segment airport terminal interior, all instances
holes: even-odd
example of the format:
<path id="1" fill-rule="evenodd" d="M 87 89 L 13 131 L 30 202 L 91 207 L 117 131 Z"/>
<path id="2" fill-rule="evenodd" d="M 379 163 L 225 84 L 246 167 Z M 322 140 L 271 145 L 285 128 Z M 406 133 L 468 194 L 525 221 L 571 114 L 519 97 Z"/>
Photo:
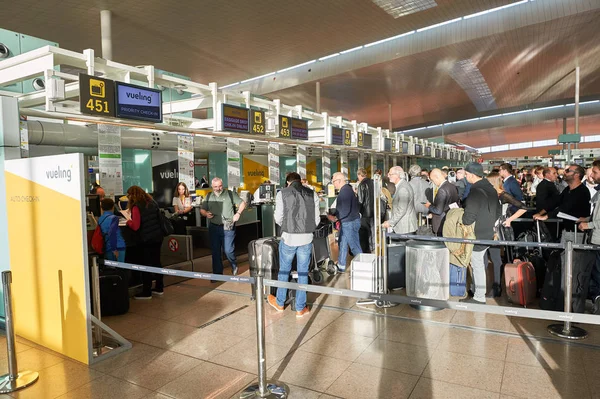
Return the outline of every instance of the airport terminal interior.
<path id="1" fill-rule="evenodd" d="M 463 0 L 145 1 L 90 0 L 82 2 L 21 0 L 3 3 L 0 22 L 0 399 L 385 398 L 600 398 L 600 161 L 600 0 Z"/>

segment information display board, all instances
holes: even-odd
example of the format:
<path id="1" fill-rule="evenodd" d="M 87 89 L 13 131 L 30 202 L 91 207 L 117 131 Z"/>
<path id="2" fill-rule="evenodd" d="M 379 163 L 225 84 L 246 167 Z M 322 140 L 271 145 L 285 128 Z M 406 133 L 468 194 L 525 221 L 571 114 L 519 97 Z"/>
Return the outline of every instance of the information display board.
<path id="1" fill-rule="evenodd" d="M 116 82 L 116 116 L 120 118 L 132 119 L 158 123 L 162 123 L 162 91 L 145 87 L 128 84 L 120 82 Z"/>
<path id="2" fill-rule="evenodd" d="M 442 158 L 444 159 L 448 159 L 448 153 L 446 149 L 445 148 L 442 152 Z"/>
<path id="3" fill-rule="evenodd" d="M 303 119 L 291 118 L 291 138 L 297 140 L 308 140 L 308 121 Z"/>
<path id="4" fill-rule="evenodd" d="M 432 147 L 428 146 L 426 147 L 425 148 L 425 156 L 430 157 L 431 157 L 431 148 Z"/>
<path id="5" fill-rule="evenodd" d="M 371 149 L 373 148 L 372 143 L 372 135 L 370 134 L 364 133 L 363 138 L 364 149 Z"/>
<path id="6" fill-rule="evenodd" d="M 387 152 L 392 152 L 392 144 L 393 140 L 390 138 L 384 138 L 384 151 Z"/>
<path id="7" fill-rule="evenodd" d="M 95 116 L 116 117 L 115 92 L 115 81 L 79 73 L 80 103 L 80 113 Z"/>
<path id="8" fill-rule="evenodd" d="M 344 129 L 344 145 L 347 146 L 351 146 L 352 143 L 351 138 L 351 130 L 349 129 Z"/>
<path id="9" fill-rule="evenodd" d="M 401 144 L 401 151 L 399 151 L 403 154 L 408 154 L 409 150 L 409 143 L 405 141 L 402 141 Z"/>
<path id="10" fill-rule="evenodd" d="M 422 145 L 420 144 L 415 144 L 414 148 L 415 154 L 415 155 L 419 156 L 417 155 L 422 155 Z"/>
<path id="11" fill-rule="evenodd" d="M 251 110 L 250 112 L 251 116 L 250 121 L 250 129 L 251 133 L 256 134 L 260 134 L 264 135 L 266 131 L 265 111 L 259 110 Z"/>
<path id="12" fill-rule="evenodd" d="M 222 128 L 224 131 L 228 131 L 244 133 L 249 133 L 249 116 L 250 112 L 247 108 L 235 106 L 227 104 L 222 104 Z"/>
<path id="13" fill-rule="evenodd" d="M 437 159 L 441 158 L 441 150 L 439 149 L 435 149 L 435 158 Z"/>
<path id="14" fill-rule="evenodd" d="M 345 143 L 344 130 L 341 128 L 332 126 L 331 129 L 331 144 L 334 145 L 344 145 Z"/>
<path id="15" fill-rule="evenodd" d="M 278 136 L 282 138 L 291 138 L 291 117 L 286 116 L 282 115 L 279 115 L 279 132 Z"/>

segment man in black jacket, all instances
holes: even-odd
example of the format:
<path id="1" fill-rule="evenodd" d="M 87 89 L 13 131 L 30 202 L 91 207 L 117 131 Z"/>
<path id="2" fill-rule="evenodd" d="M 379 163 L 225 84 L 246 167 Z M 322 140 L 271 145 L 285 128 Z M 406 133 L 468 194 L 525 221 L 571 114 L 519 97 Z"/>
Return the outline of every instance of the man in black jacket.
<path id="1" fill-rule="evenodd" d="M 360 243 L 363 253 L 369 253 L 374 249 L 372 236 L 372 232 L 374 225 L 374 185 L 373 180 L 368 177 L 365 168 L 359 168 L 357 171 L 357 176 L 359 184 L 357 192 L 359 207 L 359 211 L 361 215 L 359 234 Z"/>
<path id="2" fill-rule="evenodd" d="M 544 179 L 540 182 L 536 188 L 536 212 L 539 213 L 543 210 L 549 212 L 557 207 L 560 201 L 560 195 L 555 183 L 558 178 L 557 170 L 553 167 L 548 167 L 543 169 L 543 175 Z"/>
<path id="3" fill-rule="evenodd" d="M 488 180 L 483 178 L 484 174 L 482 165 L 478 163 L 469 163 L 465 169 L 467 181 L 472 184 L 469 195 L 466 199 L 464 214 L 462 220 L 463 224 L 468 225 L 475 223 L 475 233 L 476 239 L 483 240 L 492 240 L 494 237 L 494 226 L 501 214 L 501 206 L 499 201 L 497 192 Z M 475 245 L 471 260 L 475 290 L 474 296 L 473 300 L 477 303 L 485 303 L 486 285 L 487 246 L 483 245 Z"/>
<path id="4" fill-rule="evenodd" d="M 434 168 L 430 174 L 430 179 L 438 188 L 437 193 L 432 204 L 428 202 L 425 205 L 429 210 L 432 215 L 432 227 L 435 235 L 442 236 L 443 226 L 447 213 L 450 209 L 450 205 L 454 203 L 458 206 L 459 199 L 457 187 L 445 179 L 441 169 Z"/>

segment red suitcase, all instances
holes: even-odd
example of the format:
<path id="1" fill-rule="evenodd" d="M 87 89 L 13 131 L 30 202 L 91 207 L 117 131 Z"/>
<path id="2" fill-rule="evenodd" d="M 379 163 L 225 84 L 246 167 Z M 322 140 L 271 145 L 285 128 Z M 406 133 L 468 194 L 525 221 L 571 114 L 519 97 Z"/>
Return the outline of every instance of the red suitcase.
<path id="1" fill-rule="evenodd" d="M 506 290 L 508 298 L 511 303 L 517 303 L 525 307 L 536 299 L 537 286 L 535 269 L 531 263 L 522 261 L 515 259 L 514 263 L 505 265 L 505 276 Z"/>

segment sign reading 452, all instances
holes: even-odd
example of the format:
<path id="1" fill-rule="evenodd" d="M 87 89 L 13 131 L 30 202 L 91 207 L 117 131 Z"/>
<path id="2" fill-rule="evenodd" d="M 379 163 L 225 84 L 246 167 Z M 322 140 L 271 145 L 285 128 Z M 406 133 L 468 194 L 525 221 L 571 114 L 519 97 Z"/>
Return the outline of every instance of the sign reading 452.
<path id="1" fill-rule="evenodd" d="M 80 103 L 80 113 L 97 116 L 116 117 L 115 96 L 115 82 L 111 80 L 101 78 L 84 74 L 79 74 Z"/>

